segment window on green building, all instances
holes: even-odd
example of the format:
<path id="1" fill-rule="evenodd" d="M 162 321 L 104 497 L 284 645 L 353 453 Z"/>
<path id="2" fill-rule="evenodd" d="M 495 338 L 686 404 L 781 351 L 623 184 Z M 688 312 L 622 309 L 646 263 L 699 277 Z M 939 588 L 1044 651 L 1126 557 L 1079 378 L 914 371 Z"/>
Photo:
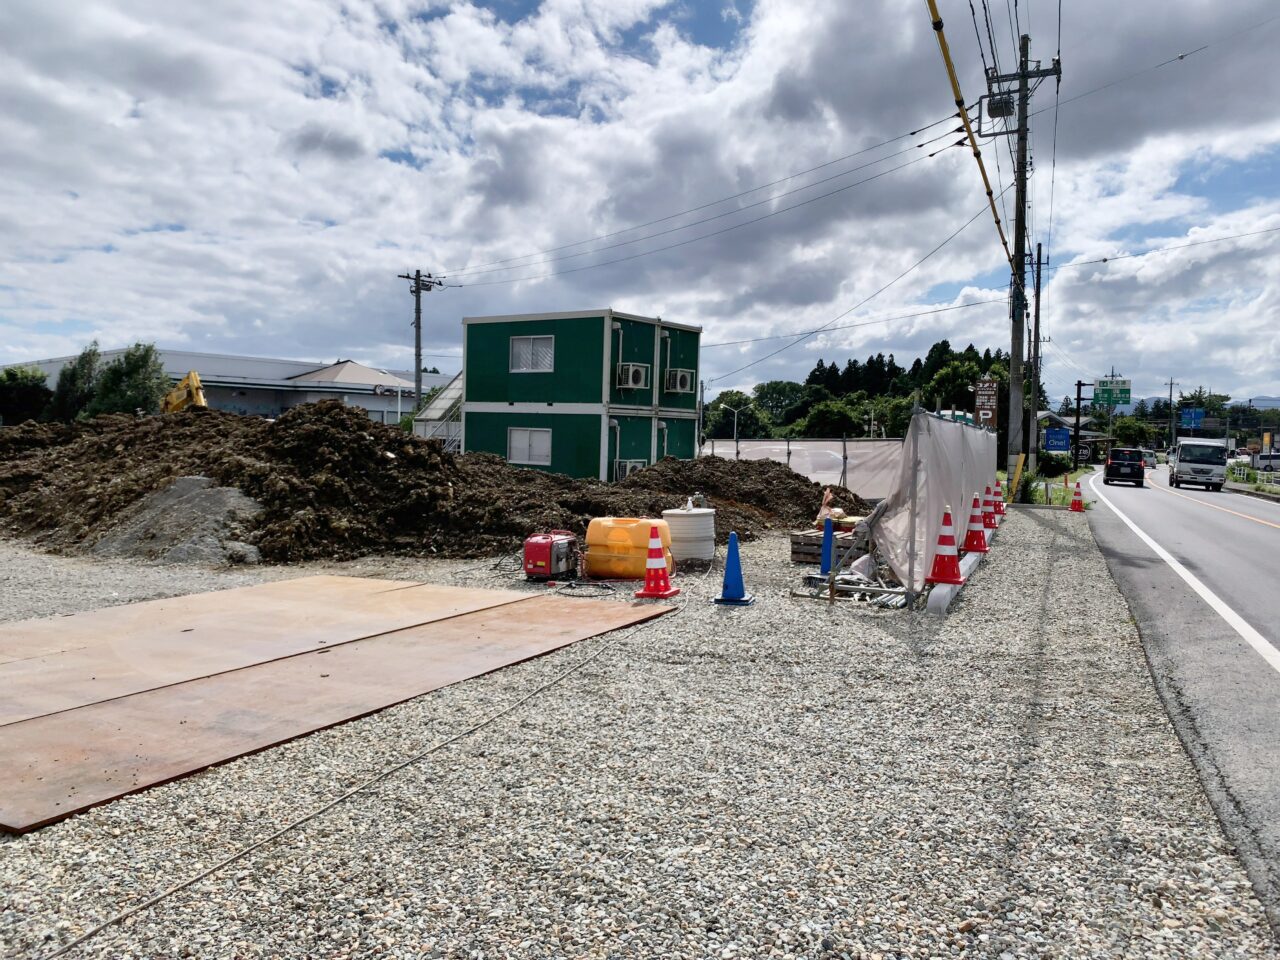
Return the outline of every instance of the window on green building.
<path id="1" fill-rule="evenodd" d="M 513 373 L 534 372 L 554 372 L 554 336 L 518 336 L 510 338 L 510 356 L 509 371 Z"/>
<path id="2" fill-rule="evenodd" d="M 513 428 L 508 428 L 508 461 L 514 464 L 551 465 L 551 445 L 552 431 L 548 429 Z"/>

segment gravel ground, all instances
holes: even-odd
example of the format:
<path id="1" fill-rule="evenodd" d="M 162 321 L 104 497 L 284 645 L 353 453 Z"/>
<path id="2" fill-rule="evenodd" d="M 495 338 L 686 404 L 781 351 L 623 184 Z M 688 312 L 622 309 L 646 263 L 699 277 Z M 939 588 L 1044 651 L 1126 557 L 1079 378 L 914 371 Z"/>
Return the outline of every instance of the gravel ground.
<path id="1" fill-rule="evenodd" d="M 0 953 L 41 957 L 92 924 L 198 871 L 385 768 L 512 704 L 590 655 L 600 655 L 515 711 L 78 948 L 73 955 L 100 957 L 1014 957 L 1276 957 L 1275 945 L 1242 869 L 1220 830 L 1154 693 L 1128 612 L 1081 516 L 1029 511 L 1010 515 L 990 555 L 945 621 L 786 599 L 796 573 L 781 537 L 744 546 L 747 585 L 760 599 L 751 609 L 713 608 L 718 576 L 681 578 L 683 609 L 650 625 L 572 647 L 96 810 L 25 837 L 0 839 Z M 60 560 L 0 544 L 1 619 L 319 570 L 315 567 L 223 573 Z M 325 569 L 506 587 L 515 581 L 483 565 L 370 561 Z"/>

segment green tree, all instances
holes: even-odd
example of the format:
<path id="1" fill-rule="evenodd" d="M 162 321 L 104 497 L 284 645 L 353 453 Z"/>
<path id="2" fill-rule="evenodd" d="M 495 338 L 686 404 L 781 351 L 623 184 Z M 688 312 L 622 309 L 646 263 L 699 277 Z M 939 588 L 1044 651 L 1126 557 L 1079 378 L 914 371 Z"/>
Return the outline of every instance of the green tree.
<path id="1" fill-rule="evenodd" d="M 1145 421 L 1150 417 L 1150 409 L 1144 397 L 1138 401 L 1134 406 L 1132 416 L 1137 419 Z"/>
<path id="2" fill-rule="evenodd" d="M 70 363 L 61 369 L 46 414 L 47 419 L 70 422 L 85 412 L 93 398 L 100 372 L 101 360 L 97 342 L 93 341 Z"/>
<path id="3" fill-rule="evenodd" d="M 787 410 L 801 401 L 805 393 L 805 385 L 785 380 L 774 380 L 756 384 L 752 389 L 752 395 L 756 405 L 768 415 L 773 422 L 781 423 Z"/>
<path id="4" fill-rule="evenodd" d="M 942 406 L 969 410 L 973 403 L 972 387 L 981 376 L 978 364 L 972 361 L 963 361 L 953 360 L 942 367 L 925 388 L 925 396 L 930 400 L 936 399 Z"/>
<path id="5" fill-rule="evenodd" d="M 43 371 L 33 367 L 9 367 L 0 372 L 0 424 L 11 425 L 38 418 L 48 405 L 54 393 L 46 386 L 47 376 Z"/>
<path id="6" fill-rule="evenodd" d="M 1132 416 L 1123 416 L 1113 420 L 1111 432 L 1121 446 L 1137 447 L 1150 445 L 1154 433 L 1149 424 Z"/>
<path id="7" fill-rule="evenodd" d="M 801 421 L 815 404 L 828 400 L 834 399 L 833 395 L 823 386 L 811 384 L 806 384 L 802 389 L 800 399 L 785 410 L 781 421 L 783 425 L 790 425 Z"/>
<path id="8" fill-rule="evenodd" d="M 85 412 L 91 416 L 106 413 L 131 413 L 139 411 L 146 414 L 159 412 L 162 399 L 171 387 L 171 382 L 165 371 L 153 344 L 135 343 L 103 368 L 97 380 L 95 392 Z"/>
<path id="9" fill-rule="evenodd" d="M 739 439 L 768 438 L 772 436 L 771 426 L 765 413 L 758 408 L 747 394 L 736 390 L 727 390 L 722 392 L 707 405 L 704 414 L 704 432 L 707 437 L 715 439 L 731 439 L 734 435 L 735 416 L 733 410 L 737 410 L 737 435 Z"/>
<path id="10" fill-rule="evenodd" d="M 1057 411 L 1058 415 L 1064 417 L 1070 416 L 1074 414 L 1075 406 L 1073 398 L 1068 396 L 1064 396 Z"/>
<path id="11" fill-rule="evenodd" d="M 800 435 L 808 437 L 835 438 L 845 436 L 860 436 L 864 431 L 864 426 L 855 410 L 843 401 L 837 400 L 828 400 L 816 404 L 809 412 L 800 427 Z"/>

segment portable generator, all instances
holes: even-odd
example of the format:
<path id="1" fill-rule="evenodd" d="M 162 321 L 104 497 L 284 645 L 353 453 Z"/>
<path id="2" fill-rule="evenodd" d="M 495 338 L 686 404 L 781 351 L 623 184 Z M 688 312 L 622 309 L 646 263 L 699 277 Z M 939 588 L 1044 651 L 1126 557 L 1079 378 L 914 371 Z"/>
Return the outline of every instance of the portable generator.
<path id="1" fill-rule="evenodd" d="M 527 578 L 533 580 L 544 580 L 560 577 L 572 577 L 577 575 L 579 554 L 577 538 L 571 531 L 553 530 L 547 533 L 539 533 L 529 536 L 524 543 L 523 564 Z"/>

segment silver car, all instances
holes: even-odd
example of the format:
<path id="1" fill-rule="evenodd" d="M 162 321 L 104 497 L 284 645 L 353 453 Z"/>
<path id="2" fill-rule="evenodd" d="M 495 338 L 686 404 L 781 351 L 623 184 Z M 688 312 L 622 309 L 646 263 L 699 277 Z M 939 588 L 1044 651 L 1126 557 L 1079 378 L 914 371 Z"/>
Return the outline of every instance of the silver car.
<path id="1" fill-rule="evenodd" d="M 1144 466 L 1149 469 L 1153 469 L 1157 467 L 1157 458 L 1154 451 L 1146 448 L 1140 448 L 1143 458 Z"/>

